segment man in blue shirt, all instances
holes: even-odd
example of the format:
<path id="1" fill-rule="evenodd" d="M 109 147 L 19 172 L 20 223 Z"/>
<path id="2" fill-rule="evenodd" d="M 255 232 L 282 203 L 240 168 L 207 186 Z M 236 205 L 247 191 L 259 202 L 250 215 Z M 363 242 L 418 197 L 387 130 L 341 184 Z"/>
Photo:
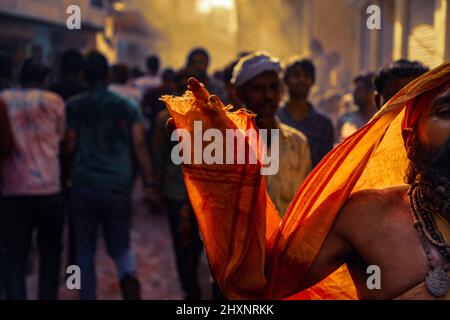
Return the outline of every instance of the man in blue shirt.
<path id="1" fill-rule="evenodd" d="M 322 158 L 333 148 L 334 138 L 334 129 L 330 119 L 315 109 L 308 100 L 308 96 L 311 89 L 315 82 L 315 68 L 313 64 L 310 60 L 305 59 L 303 60 L 294 60 L 285 67 L 284 74 L 284 81 L 287 87 L 289 94 L 289 99 L 284 106 L 278 110 L 277 114 L 281 122 L 302 132 L 307 137 L 311 153 L 312 165 L 314 168 Z"/>

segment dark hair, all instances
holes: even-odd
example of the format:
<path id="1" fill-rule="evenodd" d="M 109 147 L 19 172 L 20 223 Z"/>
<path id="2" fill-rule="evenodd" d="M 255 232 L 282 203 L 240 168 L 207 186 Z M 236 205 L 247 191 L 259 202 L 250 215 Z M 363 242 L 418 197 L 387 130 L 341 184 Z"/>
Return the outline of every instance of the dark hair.
<path id="1" fill-rule="evenodd" d="M 116 64 L 111 67 L 111 78 L 112 82 L 117 83 L 123 84 L 127 83 L 127 82 L 129 78 L 129 72 L 128 68 L 126 64 Z"/>
<path id="2" fill-rule="evenodd" d="M 166 68 L 162 73 L 161 77 L 164 82 L 175 81 L 175 75 L 176 75 L 174 70 L 170 68 Z"/>
<path id="3" fill-rule="evenodd" d="M 181 93 L 183 93 L 187 88 L 186 83 L 187 85 L 187 80 L 191 77 L 195 76 L 195 75 L 191 70 L 187 68 L 184 68 L 176 72 L 174 80 L 176 84 L 178 92 Z"/>
<path id="4" fill-rule="evenodd" d="M 313 78 L 314 82 L 316 78 L 316 69 L 312 61 L 308 59 L 299 59 L 291 62 L 287 64 L 284 70 L 284 80 L 286 81 L 287 77 L 288 78 L 292 71 L 294 71 L 297 67 L 305 73 L 309 75 Z"/>
<path id="5" fill-rule="evenodd" d="M 145 74 L 141 70 L 138 66 L 134 66 L 131 70 L 130 72 L 131 78 L 135 79 L 136 78 L 140 77 Z"/>
<path id="6" fill-rule="evenodd" d="M 106 82 L 108 75 L 108 64 L 107 60 L 104 55 L 103 55 L 97 51 L 90 51 L 85 58 L 84 71 L 86 79 L 89 84 L 93 84 L 97 82 Z"/>
<path id="7" fill-rule="evenodd" d="M 22 86 L 33 84 L 42 84 L 49 73 L 49 68 L 42 63 L 36 61 L 32 58 L 27 58 L 23 63 L 20 70 L 20 82 Z"/>
<path id="8" fill-rule="evenodd" d="M 65 51 L 64 51 L 61 56 L 61 70 L 63 75 L 76 75 L 83 71 L 84 64 L 84 60 L 82 55 L 79 50 L 75 49 L 69 49 Z"/>
<path id="9" fill-rule="evenodd" d="M 190 51 L 187 58 L 187 64 L 188 66 L 192 64 L 192 59 L 193 61 L 194 56 L 199 55 L 203 55 L 206 59 L 207 63 L 209 63 L 209 55 L 206 49 L 198 47 L 199 48 L 195 48 Z"/>
<path id="10" fill-rule="evenodd" d="M 223 80 L 225 84 L 227 84 L 231 83 L 231 79 L 232 79 L 234 67 L 236 66 L 239 61 L 240 60 L 234 60 L 226 66 L 223 72 Z"/>
<path id="11" fill-rule="evenodd" d="M 388 81 L 389 81 L 393 78 L 398 78 L 417 77 L 427 72 L 429 69 L 419 62 L 415 61 L 410 61 L 405 59 L 401 59 L 393 62 L 381 68 L 375 78 L 374 82 L 378 93 L 382 93 Z"/>
<path id="12" fill-rule="evenodd" d="M 353 81 L 355 84 L 359 82 L 362 83 L 367 90 L 375 90 L 374 79 L 374 75 L 372 72 L 368 72 L 370 73 L 361 74 L 355 77 Z"/>
<path id="13" fill-rule="evenodd" d="M 151 55 L 147 57 L 146 62 L 146 67 L 148 71 L 149 72 L 154 75 L 158 73 L 160 66 L 160 61 L 158 56 L 156 55 Z"/>
<path id="14" fill-rule="evenodd" d="M 7 55 L 0 54 L 0 78 L 3 78 L 12 79 L 12 62 L 10 58 L 11 57 L 5 56 Z"/>

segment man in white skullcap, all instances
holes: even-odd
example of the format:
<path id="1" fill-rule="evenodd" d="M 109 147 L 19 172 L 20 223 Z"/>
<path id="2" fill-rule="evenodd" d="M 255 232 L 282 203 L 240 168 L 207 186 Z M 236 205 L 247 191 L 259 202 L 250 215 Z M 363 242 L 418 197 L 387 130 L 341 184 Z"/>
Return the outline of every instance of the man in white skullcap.
<path id="1" fill-rule="evenodd" d="M 277 119 L 276 115 L 281 99 L 281 83 L 280 76 L 281 68 L 279 60 L 264 52 L 259 51 L 243 57 L 234 68 L 231 82 L 235 87 L 235 95 L 245 108 L 256 114 L 255 122 L 259 129 L 267 129 L 267 136 L 271 138 L 271 130 L 278 129 L 279 137 L 278 146 L 268 140 L 268 148 L 273 159 L 273 152 L 279 151 L 279 169 L 276 174 L 265 176 L 269 195 L 282 218 L 297 189 L 311 170 L 311 161 L 309 145 L 304 134 L 297 130 L 282 123 Z"/>

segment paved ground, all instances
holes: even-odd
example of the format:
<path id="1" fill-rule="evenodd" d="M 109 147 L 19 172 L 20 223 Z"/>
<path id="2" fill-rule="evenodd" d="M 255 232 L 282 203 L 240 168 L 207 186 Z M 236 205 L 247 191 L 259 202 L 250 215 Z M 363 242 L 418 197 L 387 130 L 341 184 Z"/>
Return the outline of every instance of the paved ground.
<path id="1" fill-rule="evenodd" d="M 137 187 L 133 198 L 134 214 L 132 237 L 132 246 L 137 256 L 138 274 L 141 281 L 142 291 L 142 298 L 152 300 L 183 299 L 183 294 L 178 281 L 175 264 L 175 259 L 170 236 L 168 223 L 165 216 L 149 212 Z M 120 289 L 116 277 L 116 272 L 114 264 L 107 254 L 100 235 L 97 252 L 97 295 L 100 300 L 112 300 L 121 299 Z M 211 298 L 210 273 L 204 253 L 199 270 L 199 275 L 203 296 L 206 300 Z M 37 273 L 38 262 L 36 250 L 32 252 L 33 270 L 27 280 L 30 299 L 36 299 Z M 78 299 L 77 290 L 67 290 L 64 273 L 61 276 L 60 299 Z M 63 255 L 66 257 L 66 250 Z"/>

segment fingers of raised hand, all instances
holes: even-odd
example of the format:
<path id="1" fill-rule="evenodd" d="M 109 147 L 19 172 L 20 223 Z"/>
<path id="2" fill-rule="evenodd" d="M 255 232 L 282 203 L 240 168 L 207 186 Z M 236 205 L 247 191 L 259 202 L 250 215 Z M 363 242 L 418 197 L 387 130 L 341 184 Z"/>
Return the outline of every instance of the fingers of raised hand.
<path id="1" fill-rule="evenodd" d="M 194 94 L 195 98 L 201 102 L 207 103 L 209 99 L 210 95 L 209 93 L 204 86 L 204 85 L 199 82 L 196 78 L 192 77 L 188 79 L 188 89 Z"/>
<path id="2" fill-rule="evenodd" d="M 212 110 L 219 112 L 223 111 L 224 106 L 220 99 L 215 95 L 211 95 L 209 98 L 209 104 Z"/>

